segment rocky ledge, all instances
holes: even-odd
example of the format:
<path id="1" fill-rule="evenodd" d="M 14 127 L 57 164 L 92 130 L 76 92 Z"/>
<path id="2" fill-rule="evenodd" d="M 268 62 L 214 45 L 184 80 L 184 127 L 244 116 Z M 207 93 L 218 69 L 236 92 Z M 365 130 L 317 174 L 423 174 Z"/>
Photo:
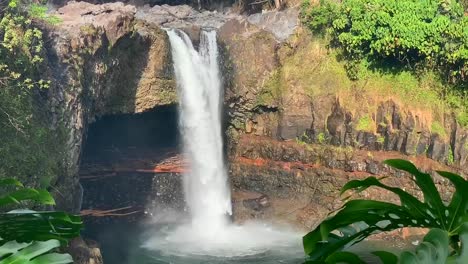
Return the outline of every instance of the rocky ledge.
<path id="1" fill-rule="evenodd" d="M 438 189 L 445 199 L 451 197 L 452 187 L 444 178 L 437 175 L 436 170 L 445 170 L 454 171 L 454 169 L 425 157 L 410 157 L 398 152 L 390 152 L 359 150 L 348 147 L 336 147 L 323 144 L 308 144 L 291 141 L 287 142 L 274 140 L 270 138 L 244 135 L 239 140 L 239 144 L 235 155 L 231 157 L 229 171 L 234 191 L 250 193 L 243 203 L 234 203 L 236 212 L 235 217 L 240 222 L 253 218 L 277 223 L 293 225 L 305 231 L 313 228 L 331 212 L 336 210 L 342 206 L 343 202 L 340 197 L 340 190 L 348 180 L 361 179 L 369 176 L 388 177 L 383 181 L 388 185 L 402 187 L 407 191 L 418 196 L 422 195 L 413 182 L 410 176 L 405 173 L 393 169 L 381 163 L 386 159 L 409 159 L 420 169 L 433 175 Z M 369 198 L 398 203 L 398 197 L 389 192 L 371 188 L 359 194 L 359 197 Z M 455 171 L 463 175 L 467 175 L 466 168 Z"/>

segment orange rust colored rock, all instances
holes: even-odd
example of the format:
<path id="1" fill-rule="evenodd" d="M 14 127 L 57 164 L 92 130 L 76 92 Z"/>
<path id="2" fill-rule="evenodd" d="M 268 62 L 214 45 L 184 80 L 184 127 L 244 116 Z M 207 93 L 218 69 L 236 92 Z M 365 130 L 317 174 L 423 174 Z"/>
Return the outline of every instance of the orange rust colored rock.
<path id="1" fill-rule="evenodd" d="M 153 172 L 160 172 L 158 173 L 167 172 L 180 173 L 184 173 L 188 171 L 189 170 L 185 167 L 180 166 L 176 165 L 170 165 L 164 164 L 166 165 L 160 165 L 156 166 L 153 170 Z"/>
<path id="2" fill-rule="evenodd" d="M 239 163 L 252 165 L 257 166 L 265 166 L 267 163 L 268 162 L 264 159 L 259 158 L 255 159 L 251 159 L 243 157 L 237 157 L 236 159 Z"/>
<path id="3" fill-rule="evenodd" d="M 402 228 L 401 231 L 401 235 L 404 240 L 408 239 L 412 237 L 416 237 L 418 236 L 423 237 L 428 231 L 428 229 L 426 228 Z"/>

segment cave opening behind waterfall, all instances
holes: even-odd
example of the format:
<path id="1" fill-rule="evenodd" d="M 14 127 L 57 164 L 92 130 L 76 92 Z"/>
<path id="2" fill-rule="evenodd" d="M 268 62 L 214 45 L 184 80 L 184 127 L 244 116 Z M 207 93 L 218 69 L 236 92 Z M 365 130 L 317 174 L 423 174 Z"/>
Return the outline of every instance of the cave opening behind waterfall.
<path id="1" fill-rule="evenodd" d="M 177 110 L 177 105 L 160 106 L 147 112 L 136 114 L 125 114 L 104 116 L 90 125 L 84 144 L 81 165 L 98 162 L 103 162 L 107 164 L 114 162 L 124 162 L 133 161 L 140 158 L 171 155 L 179 152 L 179 141 Z"/>
<path id="2" fill-rule="evenodd" d="M 166 106 L 161 106 L 145 113 L 109 115 L 99 118 L 89 126 L 83 145 L 79 174 L 83 192 L 82 213 L 85 225 L 84 235 L 88 238 L 95 240 L 110 247 L 112 252 L 125 252 L 125 243 L 118 245 L 112 244 L 115 238 L 112 234 L 116 229 L 122 232 L 135 232 L 144 221 L 150 219 L 153 212 L 161 213 L 161 210 L 168 210 L 184 211 L 184 202 L 181 179 L 181 175 L 185 167 L 181 153 L 181 141 L 178 129 L 178 117 L 177 104 Z M 118 256 L 114 255 L 110 257 L 127 258 L 123 255 Z"/>

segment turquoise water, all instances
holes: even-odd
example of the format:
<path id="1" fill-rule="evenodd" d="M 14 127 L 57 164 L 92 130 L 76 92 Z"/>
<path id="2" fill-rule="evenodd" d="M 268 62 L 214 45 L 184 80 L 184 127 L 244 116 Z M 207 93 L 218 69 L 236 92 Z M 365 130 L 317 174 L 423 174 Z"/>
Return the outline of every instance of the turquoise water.
<path id="1" fill-rule="evenodd" d="M 289 264 L 304 263 L 304 254 L 301 245 L 300 237 L 295 245 L 285 245 L 263 250 L 257 250 L 254 254 L 241 256 L 225 257 L 216 257 L 204 255 L 188 255 L 173 253 L 168 253 L 167 251 L 151 250 L 145 249 L 142 245 L 150 238 L 155 235 L 148 228 L 142 225 L 136 226 L 129 224 L 109 224 L 92 228 L 88 228 L 85 235 L 99 242 L 104 259 L 104 263 L 119 264 L 215 264 L 219 263 L 224 264 L 246 264 L 250 263 L 267 264 L 275 264 L 280 263 Z M 171 252 L 177 252 L 176 249 Z"/>
<path id="2" fill-rule="evenodd" d="M 114 224 L 100 225 L 93 228 L 88 228 L 85 235 L 98 241 L 100 244 L 105 263 L 116 264 L 225 264 L 276 264 L 280 263 L 287 264 L 292 264 L 303 263 L 305 259 L 301 243 L 301 236 L 295 245 L 284 245 L 262 250 L 257 250 L 254 254 L 241 256 L 227 257 L 216 257 L 204 255 L 185 255 L 181 253 L 177 254 L 177 248 L 168 253 L 168 251 L 154 250 L 145 249 L 142 245 L 151 238 L 154 238 L 154 227 L 150 227 L 142 225 L 138 226 L 131 224 Z M 380 241 L 365 241 L 353 246 L 352 251 L 358 253 L 368 264 L 380 263 L 377 259 L 368 252 L 377 250 L 386 250 L 399 254 L 403 246 L 408 249 L 408 245 L 397 245 L 396 242 L 386 241 L 378 240 Z M 163 229 L 168 226 L 161 226 Z M 232 251 L 236 251 L 233 247 Z"/>
<path id="3" fill-rule="evenodd" d="M 297 263 L 304 263 L 304 258 L 299 255 L 292 253 L 296 250 L 280 250 L 276 249 L 264 252 L 263 253 L 250 256 L 236 257 L 225 258 L 206 256 L 180 256 L 166 255 L 162 252 L 157 252 L 140 249 L 133 252 L 128 263 L 157 264 L 169 263 L 174 264 L 208 264 L 223 263 L 227 264 L 254 263 L 263 264 L 286 263 L 290 264 Z"/>

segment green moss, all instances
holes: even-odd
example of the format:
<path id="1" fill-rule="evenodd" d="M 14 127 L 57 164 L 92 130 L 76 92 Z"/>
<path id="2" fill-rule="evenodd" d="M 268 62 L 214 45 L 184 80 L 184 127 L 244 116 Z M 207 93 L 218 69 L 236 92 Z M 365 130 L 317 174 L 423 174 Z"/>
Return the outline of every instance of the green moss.
<path id="1" fill-rule="evenodd" d="M 445 138 L 447 137 L 447 133 L 446 133 L 445 129 L 441 123 L 437 121 L 433 121 L 431 125 L 431 132 L 439 135 L 440 137 Z"/>
<path id="2" fill-rule="evenodd" d="M 321 163 L 325 163 L 329 161 L 330 156 L 337 158 L 335 159 L 340 159 L 347 160 L 352 159 L 355 150 L 350 146 L 342 147 L 344 146 L 333 146 L 326 144 L 312 144 L 308 145 L 314 149 L 310 150 L 317 154 Z"/>
<path id="3" fill-rule="evenodd" d="M 362 116 L 364 117 L 359 118 L 358 122 L 356 126 L 356 129 L 361 131 L 365 131 L 372 132 L 374 129 L 374 122 L 370 116 L 368 115 Z"/>
<path id="4" fill-rule="evenodd" d="M 450 148 L 448 157 L 447 158 L 447 164 L 449 165 L 453 165 L 454 163 L 454 155 L 453 150 L 454 149 Z"/>
<path id="5" fill-rule="evenodd" d="M 282 82 L 282 78 L 280 70 L 276 70 L 271 73 L 270 77 L 265 83 L 262 89 L 257 98 L 256 105 L 261 106 L 274 106 L 278 105 L 281 96 L 283 92 L 285 86 Z M 256 83 L 256 81 L 253 82 Z"/>
<path id="6" fill-rule="evenodd" d="M 326 143 L 326 138 L 324 133 L 322 132 L 318 134 L 317 139 L 318 143 L 322 144 Z"/>
<path id="7" fill-rule="evenodd" d="M 98 32 L 96 28 L 91 24 L 87 24 L 80 27 L 80 32 L 81 32 L 87 35 L 96 35 Z"/>
<path id="8" fill-rule="evenodd" d="M 426 144 L 424 151 L 424 154 L 427 156 L 429 148 L 429 144 Z"/>
<path id="9" fill-rule="evenodd" d="M 385 137 L 381 135 L 379 135 L 378 134 L 377 139 L 376 141 L 381 144 L 383 144 L 385 141 Z"/>
<path id="10" fill-rule="evenodd" d="M 31 18 L 33 18 L 41 20 L 49 24 L 53 25 L 57 25 L 61 23 L 62 19 L 54 15 L 47 14 L 48 9 L 49 8 L 45 5 L 33 3 L 29 5 L 29 8 L 28 13 Z"/>
<path id="11" fill-rule="evenodd" d="M 245 127 L 245 122 L 239 118 L 233 118 L 235 119 L 231 120 L 230 124 L 235 128 L 238 130 L 243 130 Z"/>

